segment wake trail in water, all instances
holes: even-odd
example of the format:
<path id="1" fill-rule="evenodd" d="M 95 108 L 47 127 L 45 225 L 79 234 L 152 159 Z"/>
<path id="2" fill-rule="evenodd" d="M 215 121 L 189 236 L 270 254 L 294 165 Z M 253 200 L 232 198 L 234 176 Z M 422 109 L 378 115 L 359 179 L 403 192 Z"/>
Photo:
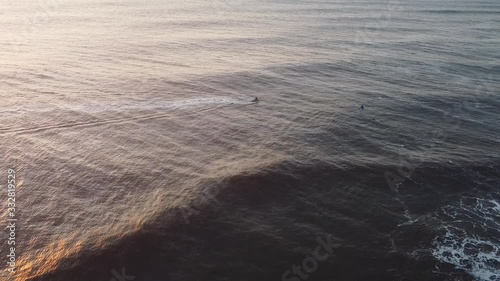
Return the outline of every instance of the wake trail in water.
<path id="1" fill-rule="evenodd" d="M 224 107 L 235 105 L 251 105 L 256 103 L 226 98 L 198 98 L 196 99 L 192 99 L 173 102 L 161 105 L 142 105 L 124 106 L 112 105 L 94 107 L 86 105 L 70 108 L 71 111 L 80 112 L 91 113 L 111 111 L 121 111 L 119 112 L 134 110 L 182 110 L 211 105 L 211 106 L 189 112 L 186 114 L 191 114 L 218 109 Z M 24 128 L 16 128 L 10 127 L 0 129 L 0 135 L 17 133 L 22 134 L 36 133 L 51 130 L 82 127 L 91 127 L 112 124 L 124 123 L 134 121 L 143 121 L 166 118 L 172 116 L 172 112 L 167 112 L 168 113 L 142 115 L 122 118 L 115 118 L 96 121 L 82 122 L 64 123 L 52 124 L 43 126 Z"/>

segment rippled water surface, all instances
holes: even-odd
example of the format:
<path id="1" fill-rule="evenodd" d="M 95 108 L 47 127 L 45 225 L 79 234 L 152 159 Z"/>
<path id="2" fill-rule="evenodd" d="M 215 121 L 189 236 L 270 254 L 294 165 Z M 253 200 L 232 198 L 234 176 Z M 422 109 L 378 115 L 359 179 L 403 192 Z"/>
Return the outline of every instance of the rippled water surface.
<path id="1" fill-rule="evenodd" d="M 1 231 L 1 280 L 122 280 L 151 281 L 166 280 L 466 280 L 487 281 L 500 280 L 500 77 L 500 3 L 494 0 L 474 1 L 382 1 L 210 0 L 206 1 L 70 0 L 14 1 L 0 0 L 0 166 L 6 183 L 9 168 L 16 172 L 16 274 L 8 272 L 9 230 Z M 7 225 L 7 183 L 2 188 L 2 225 Z M 328 257 L 322 260 L 313 255 L 318 246 Z"/>

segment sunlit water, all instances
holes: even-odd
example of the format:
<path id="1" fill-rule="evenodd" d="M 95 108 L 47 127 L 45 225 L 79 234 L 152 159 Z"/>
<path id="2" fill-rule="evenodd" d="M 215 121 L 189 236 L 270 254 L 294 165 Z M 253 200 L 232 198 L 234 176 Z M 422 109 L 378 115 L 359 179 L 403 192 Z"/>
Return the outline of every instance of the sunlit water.
<path id="1" fill-rule="evenodd" d="M 254 1 L 250 0 L 168 1 L 83 1 L 79 0 L 15 1 L 0 0 L 0 141 L 1 165 L 6 183 L 8 167 L 17 171 L 16 275 L 7 272 L 7 231 L 1 231 L 2 280 L 110 280 L 123 268 L 138 281 L 173 280 L 283 280 L 300 276 L 283 274 L 311 254 L 319 238 L 330 235 L 339 245 L 334 254 L 309 273 L 309 280 L 500 280 L 500 185 L 499 146 L 500 3 L 496 1 Z M 7 205 L 7 193 L 2 191 L 2 204 Z"/>

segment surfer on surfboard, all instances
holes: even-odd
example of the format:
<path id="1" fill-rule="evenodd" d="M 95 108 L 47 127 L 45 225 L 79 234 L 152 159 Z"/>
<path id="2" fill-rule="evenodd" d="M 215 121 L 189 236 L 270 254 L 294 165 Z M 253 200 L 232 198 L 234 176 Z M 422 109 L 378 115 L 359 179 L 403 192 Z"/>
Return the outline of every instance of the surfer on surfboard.
<path id="1" fill-rule="evenodd" d="M 259 100 L 256 96 L 251 102 L 259 102 Z"/>

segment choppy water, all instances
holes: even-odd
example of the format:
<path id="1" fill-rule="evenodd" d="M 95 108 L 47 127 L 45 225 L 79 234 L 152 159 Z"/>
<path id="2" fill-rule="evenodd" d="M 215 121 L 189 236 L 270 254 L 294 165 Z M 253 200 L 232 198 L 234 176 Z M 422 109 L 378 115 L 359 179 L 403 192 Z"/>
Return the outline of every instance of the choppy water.
<path id="1" fill-rule="evenodd" d="M 107 1 L 52 0 L 36 2 L 0 0 L 0 39 L 0 137 L 1 169 L 7 182 L 7 168 L 15 169 L 17 177 L 16 275 L 7 272 L 8 231 L 1 231 L 1 280 L 121 280 L 123 272 L 135 281 L 186 280 L 500 280 L 500 121 L 499 116 L 500 3 L 494 0 L 474 1 L 256 1 L 252 0 L 166 1 L 111 0 Z M 324 261 L 308 259 L 322 240 L 336 244 Z M 7 193 L 4 185 L 1 201 L 7 207 Z M 2 224 L 7 220 L 7 212 L 2 212 Z M 259 103 L 249 102 L 257 95 Z"/>

